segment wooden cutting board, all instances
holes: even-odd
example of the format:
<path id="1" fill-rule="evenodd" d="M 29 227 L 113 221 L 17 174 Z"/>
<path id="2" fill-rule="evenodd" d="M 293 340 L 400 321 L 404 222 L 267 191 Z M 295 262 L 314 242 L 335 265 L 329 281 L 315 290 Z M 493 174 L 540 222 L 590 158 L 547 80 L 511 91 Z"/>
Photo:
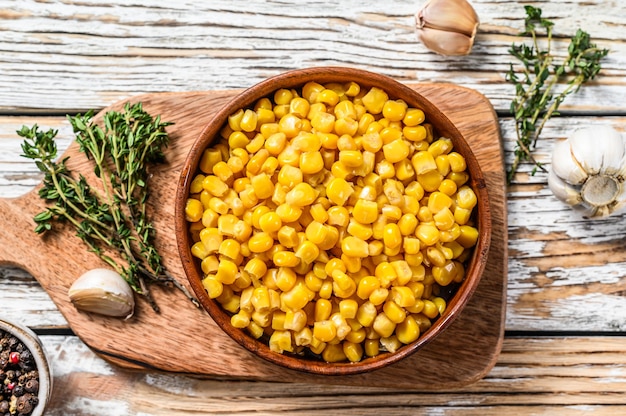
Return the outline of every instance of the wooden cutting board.
<path id="1" fill-rule="evenodd" d="M 100 356 L 123 367 L 135 369 L 153 369 L 211 377 L 231 377 L 239 379 L 360 385 L 416 389 L 425 391 L 447 389 L 468 384 L 483 377 L 494 365 L 501 348 L 504 326 L 507 268 L 507 232 L 504 170 L 498 122 L 492 107 L 487 99 L 476 91 L 452 85 L 436 84 L 421 84 L 411 86 L 432 101 L 454 122 L 470 143 L 483 169 L 489 192 L 493 222 L 492 247 L 484 274 L 476 293 L 461 315 L 443 334 L 414 355 L 392 366 L 369 373 L 349 376 L 319 376 L 285 369 L 253 355 L 223 333 L 205 312 L 196 308 L 179 291 L 157 288 L 153 289 L 161 312 L 156 315 L 145 301 L 140 300 L 134 317 L 127 321 L 102 317 L 77 311 L 68 300 L 67 291 L 72 282 L 85 271 L 101 264 L 96 256 L 89 252 L 69 227 L 42 237 L 34 233 L 33 215 L 45 209 L 36 189 L 17 199 L 0 199 L 0 264 L 19 266 L 33 275 L 47 292 L 63 314 L 74 332 Z M 155 170 L 151 185 L 158 248 L 164 258 L 165 265 L 174 276 L 188 286 L 182 270 L 174 236 L 174 199 L 180 171 L 188 150 L 209 118 L 238 91 L 209 91 L 203 92 L 149 94 L 133 97 L 130 102 L 142 101 L 147 111 L 175 124 L 169 127 L 171 144 L 167 151 L 167 163 Z M 70 156 L 68 165 L 74 172 L 90 172 L 91 168 L 74 141 L 63 156 Z M 109 109 L 121 109 L 123 101 L 102 111 L 99 116 Z"/>

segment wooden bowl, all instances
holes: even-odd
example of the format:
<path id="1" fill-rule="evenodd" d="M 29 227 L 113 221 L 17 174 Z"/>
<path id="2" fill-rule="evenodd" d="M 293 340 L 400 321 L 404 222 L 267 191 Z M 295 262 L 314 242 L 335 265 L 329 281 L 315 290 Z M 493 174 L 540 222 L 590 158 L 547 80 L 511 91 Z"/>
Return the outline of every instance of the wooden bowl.
<path id="1" fill-rule="evenodd" d="M 316 374 L 331 375 L 342 375 L 355 374 L 378 369 L 396 362 L 414 353 L 431 341 L 447 328 L 461 312 L 475 291 L 486 264 L 491 234 L 491 220 L 486 185 L 479 165 L 467 141 L 445 115 L 434 105 L 414 90 L 386 76 L 362 70 L 338 67 L 318 67 L 287 72 L 261 82 L 242 92 L 220 110 L 213 119 L 207 120 L 207 124 L 191 148 L 182 170 L 176 196 L 176 234 L 178 247 L 186 275 L 200 302 L 221 329 L 246 349 L 271 362 L 292 369 Z M 282 354 L 272 351 L 267 344 L 250 336 L 246 331 L 233 327 L 230 322 L 231 314 L 225 311 L 219 303 L 209 297 L 202 284 L 203 274 L 198 260 L 192 256 L 190 249 L 192 242 L 185 217 L 185 206 L 189 193 L 191 181 L 197 172 L 202 152 L 213 144 L 229 115 L 238 110 L 250 107 L 260 98 L 270 96 L 280 88 L 297 88 L 309 81 L 322 83 L 355 81 L 363 87 L 377 87 L 385 90 L 391 99 L 402 99 L 411 107 L 421 108 L 426 113 L 426 120 L 432 124 L 439 135 L 450 138 L 456 151 L 465 157 L 471 185 L 478 198 L 478 206 L 474 208 L 475 222 L 479 231 L 479 237 L 470 260 L 466 265 L 466 277 L 449 300 L 445 312 L 414 343 L 403 346 L 393 353 L 385 352 L 358 362 L 329 363 L 320 359 L 308 358 L 292 354 Z"/>

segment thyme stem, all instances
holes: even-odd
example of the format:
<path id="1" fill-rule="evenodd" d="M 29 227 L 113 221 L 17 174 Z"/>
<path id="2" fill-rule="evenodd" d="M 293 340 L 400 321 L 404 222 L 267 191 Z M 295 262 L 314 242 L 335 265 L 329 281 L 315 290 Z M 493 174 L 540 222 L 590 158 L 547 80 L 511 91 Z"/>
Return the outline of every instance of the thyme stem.
<path id="1" fill-rule="evenodd" d="M 150 292 L 150 284 L 154 283 L 178 289 L 198 307 L 199 304 L 189 291 L 168 273 L 154 244 L 155 230 L 148 216 L 147 204 L 148 194 L 149 165 L 165 160 L 163 150 L 169 143 L 169 138 L 164 128 L 172 123 L 161 122 L 160 117 L 154 118 L 142 109 L 142 103 L 126 104 L 122 112 L 108 111 L 103 118 L 104 129 L 93 122 L 93 111 L 73 117 L 68 117 L 81 150 L 93 163 L 95 177 L 99 179 L 103 194 L 97 192 L 81 174 L 76 178 L 66 167 L 67 158 L 57 162 L 56 130 L 41 131 L 36 124 L 30 128 L 24 126 L 16 133 L 25 139 L 22 144 L 23 156 L 33 160 L 44 175 L 43 185 L 39 192 L 40 197 L 52 203 L 46 209 L 35 216 L 36 234 L 51 230 L 54 222 L 66 221 L 74 227 L 78 236 L 86 243 L 89 249 L 124 277 L 134 291 L 145 298 L 155 311 L 159 310 Z M 121 263 L 113 258 L 121 258 Z"/>
<path id="2" fill-rule="evenodd" d="M 558 109 L 567 96 L 576 92 L 587 82 L 594 79 L 601 69 L 600 61 L 609 53 L 608 49 L 600 49 L 590 42 L 589 34 L 579 29 L 570 40 L 567 57 L 559 64 L 555 64 L 555 57 L 552 52 L 553 29 L 554 23 L 541 17 L 541 9 L 526 5 L 525 29 L 520 35 L 531 37 L 531 45 L 513 44 L 508 52 L 518 60 L 522 67 L 520 76 L 511 63 L 505 79 L 515 85 L 516 96 L 511 103 L 510 110 L 515 120 L 516 136 L 516 146 L 514 152 L 514 159 L 507 175 L 507 182 L 510 183 L 514 177 L 520 164 L 527 160 L 534 165 L 531 175 L 539 169 L 545 171 L 544 166 L 533 157 L 532 152 L 547 122 L 554 116 L 558 115 Z M 562 92 L 555 93 L 557 86 L 569 78 Z M 545 36 L 546 42 L 545 50 L 540 44 L 539 36 Z"/>

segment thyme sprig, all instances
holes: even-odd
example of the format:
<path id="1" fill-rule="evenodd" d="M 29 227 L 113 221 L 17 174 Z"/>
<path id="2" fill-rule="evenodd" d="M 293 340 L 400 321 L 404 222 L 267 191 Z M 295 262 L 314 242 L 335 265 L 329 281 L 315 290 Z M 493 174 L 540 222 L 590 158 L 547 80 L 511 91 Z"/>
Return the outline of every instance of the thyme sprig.
<path id="1" fill-rule="evenodd" d="M 514 117 L 517 137 L 514 153 L 515 157 L 507 176 L 507 182 L 511 182 L 520 164 L 526 160 L 534 164 L 532 175 L 536 173 L 537 169 L 545 170 L 542 164 L 533 158 L 532 152 L 545 125 L 550 118 L 559 114 L 558 109 L 567 96 L 576 92 L 587 82 L 594 79 L 601 69 L 601 61 L 608 53 L 608 49 L 600 49 L 592 43 L 589 33 L 579 29 L 570 41 L 567 55 L 561 62 L 557 62 L 552 50 L 553 30 L 554 23 L 542 17 L 542 9 L 527 5 L 524 31 L 520 35 L 532 38 L 531 44 L 513 44 L 508 53 L 521 62 L 521 77 L 516 71 L 512 63 L 505 79 L 515 85 L 516 96 L 511 103 L 510 110 Z M 558 84 L 565 84 L 563 89 L 557 93 Z M 545 36 L 544 47 L 540 43 L 540 36 Z"/>
<path id="2" fill-rule="evenodd" d="M 149 166 L 164 161 L 163 149 L 169 145 L 169 138 L 165 129 L 170 123 L 161 121 L 160 117 L 154 118 L 144 110 L 141 103 L 133 104 L 127 103 L 122 112 L 110 111 L 103 116 L 104 129 L 93 121 L 94 111 L 89 111 L 82 115 L 68 116 L 81 151 L 93 162 L 95 176 L 101 181 L 97 186 L 91 186 L 83 175 L 74 175 L 67 167 L 68 156 L 57 161 L 56 130 L 41 131 L 37 125 L 30 127 L 24 126 L 16 133 L 25 139 L 22 145 L 22 156 L 34 160 L 39 170 L 44 173 L 43 184 L 39 191 L 39 196 L 50 203 L 45 210 L 33 217 L 36 224 L 35 232 L 39 234 L 51 230 L 54 222 L 69 222 L 75 229 L 78 236 L 87 244 L 88 248 L 119 273 L 139 295 L 143 295 L 155 311 L 159 311 L 148 285 L 155 283 L 179 289 L 198 307 L 197 301 L 188 290 L 168 273 L 154 244 L 155 230 L 147 213 Z"/>

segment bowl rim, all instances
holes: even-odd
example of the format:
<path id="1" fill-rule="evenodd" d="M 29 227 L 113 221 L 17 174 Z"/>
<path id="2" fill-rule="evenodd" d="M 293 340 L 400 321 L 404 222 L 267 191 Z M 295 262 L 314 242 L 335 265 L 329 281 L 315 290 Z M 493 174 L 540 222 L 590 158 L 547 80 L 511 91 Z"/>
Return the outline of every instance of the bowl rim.
<path id="1" fill-rule="evenodd" d="M 441 110 L 414 89 L 388 76 L 356 68 L 329 66 L 322 66 L 287 71 L 268 78 L 240 92 L 222 106 L 206 124 L 188 152 L 181 171 L 175 199 L 175 230 L 178 248 L 184 272 L 199 301 L 221 330 L 246 349 L 266 360 L 290 369 L 321 375 L 353 375 L 378 369 L 397 362 L 421 349 L 449 327 L 472 297 L 484 272 L 491 239 L 491 218 L 487 188 L 482 170 L 466 139 Z M 280 88 L 295 88 L 303 86 L 308 80 L 320 83 L 355 81 L 362 87 L 378 87 L 388 92 L 391 98 L 402 98 L 410 105 L 418 106 L 423 109 L 428 120 L 437 119 L 436 131 L 452 140 L 454 148 L 465 157 L 470 175 L 470 185 L 479 198 L 475 216 L 478 223 L 479 236 L 469 263 L 473 265 L 473 273 L 465 278 L 448 304 L 445 313 L 435 320 L 430 328 L 411 344 L 404 345 L 394 353 L 385 352 L 373 357 L 369 357 L 355 363 L 348 362 L 336 363 L 305 359 L 292 354 L 281 354 L 270 350 L 268 345 L 230 324 L 230 315 L 213 299 L 209 298 L 201 283 L 202 275 L 198 261 L 191 254 L 191 245 L 184 210 L 191 181 L 196 172 L 202 152 L 213 144 L 215 137 L 226 122 L 229 115 L 241 108 L 248 108 L 258 99 L 269 95 Z"/>
<path id="2" fill-rule="evenodd" d="M 16 337 L 26 346 L 33 356 L 36 364 L 39 377 L 39 390 L 37 395 L 39 402 L 34 409 L 30 416 L 43 416 L 52 393 L 53 381 L 52 369 L 49 363 L 45 349 L 39 337 L 29 328 L 19 323 L 5 319 L 0 317 L 0 329 L 11 334 Z"/>

